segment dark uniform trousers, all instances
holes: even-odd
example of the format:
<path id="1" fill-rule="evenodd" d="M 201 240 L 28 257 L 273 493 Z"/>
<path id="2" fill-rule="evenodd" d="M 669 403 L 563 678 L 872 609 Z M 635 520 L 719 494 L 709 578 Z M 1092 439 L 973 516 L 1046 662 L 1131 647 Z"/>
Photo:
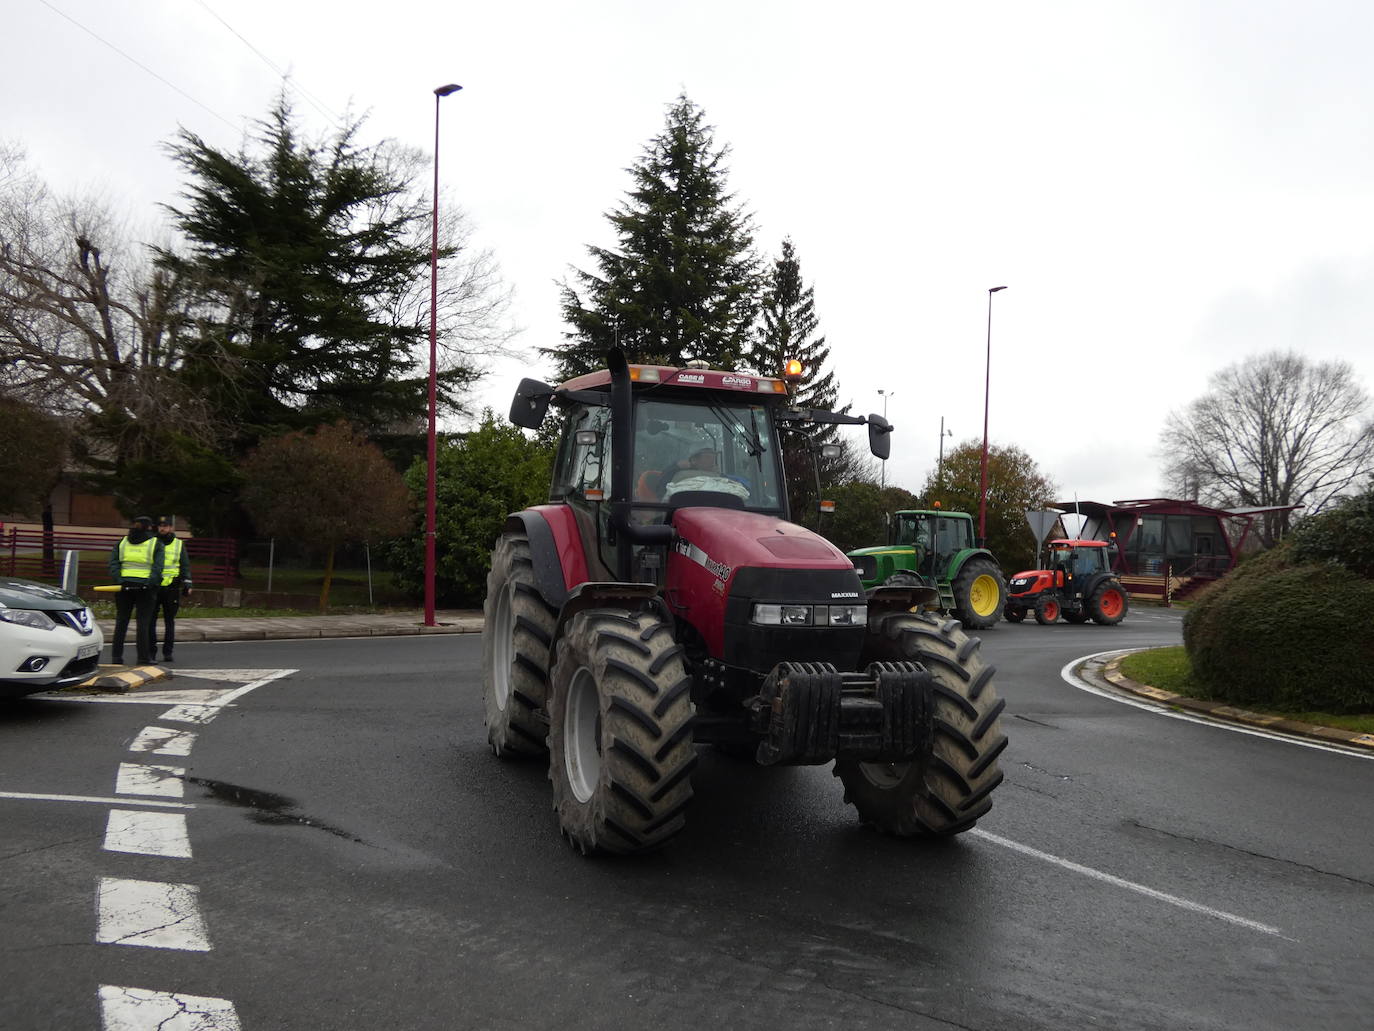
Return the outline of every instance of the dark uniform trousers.
<path id="1" fill-rule="evenodd" d="M 115 599 L 116 614 L 112 652 L 112 661 L 120 665 L 123 661 L 123 647 L 131 615 L 135 621 L 135 641 L 137 661 L 139 665 L 152 663 L 155 649 L 155 635 L 154 620 L 159 591 L 157 587 L 151 585 L 144 587 L 124 586 Z"/>
<path id="2" fill-rule="evenodd" d="M 152 632 L 151 648 L 154 660 L 158 649 L 157 624 L 159 618 L 163 620 L 162 654 L 165 659 L 172 659 L 175 642 L 175 621 L 178 613 L 182 586 L 175 581 L 171 584 L 159 587 L 156 591 L 156 600 L 150 621 Z"/>

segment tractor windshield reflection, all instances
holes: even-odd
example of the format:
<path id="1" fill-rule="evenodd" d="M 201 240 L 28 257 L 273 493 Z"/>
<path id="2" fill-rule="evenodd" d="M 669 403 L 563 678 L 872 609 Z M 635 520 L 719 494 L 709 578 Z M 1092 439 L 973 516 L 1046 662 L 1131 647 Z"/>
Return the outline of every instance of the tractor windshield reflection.
<path id="1" fill-rule="evenodd" d="M 749 509 L 779 509 L 778 457 L 763 405 L 694 404 L 656 399 L 639 400 L 636 412 L 634 478 L 636 500 L 643 503 L 667 503 L 677 491 L 714 491 L 738 496 Z"/>

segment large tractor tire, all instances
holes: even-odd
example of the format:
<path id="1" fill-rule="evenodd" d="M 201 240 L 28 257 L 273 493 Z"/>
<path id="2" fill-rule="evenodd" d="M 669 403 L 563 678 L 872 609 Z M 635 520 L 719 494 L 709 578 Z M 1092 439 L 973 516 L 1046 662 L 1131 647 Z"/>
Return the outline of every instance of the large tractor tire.
<path id="1" fill-rule="evenodd" d="M 967 629 L 986 629 L 994 626 L 1002 616 L 1007 597 L 1006 583 L 996 563 L 985 557 L 974 557 L 965 562 L 951 584 L 954 600 L 953 614 Z"/>
<path id="2" fill-rule="evenodd" d="M 955 621 L 926 614 L 901 613 L 884 616 L 877 633 L 871 634 L 863 662 L 910 661 L 920 662 L 934 677 L 931 754 L 925 763 L 872 763 L 849 760 L 836 761 L 834 772 L 845 787 L 845 800 L 855 806 L 862 823 L 898 837 L 953 835 L 970 829 L 992 806 L 991 794 L 1004 778 L 996 760 L 1008 743 L 1000 728 L 1000 715 L 1004 707 L 991 682 L 995 670 L 977 655 L 981 641 L 966 635 Z"/>
<path id="3" fill-rule="evenodd" d="M 551 643 L 556 624 L 556 613 L 537 591 L 528 539 L 508 533 L 499 539 L 493 552 L 484 605 L 483 659 L 484 709 L 489 744 L 497 756 L 539 756 L 546 751 L 547 726 L 539 714 L 546 706 Z"/>
<path id="4" fill-rule="evenodd" d="M 628 854 L 658 849 L 682 829 L 692 793 L 690 775 L 696 761 L 691 730 L 690 679 L 668 625 L 656 616 L 596 608 L 575 614 L 557 645 L 549 699 L 550 778 L 561 831 L 580 852 Z"/>
<path id="5" fill-rule="evenodd" d="M 1119 581 L 1108 579 L 1096 587 L 1089 598 L 1085 607 L 1087 612 L 1096 623 L 1103 625 L 1117 625 L 1127 616 L 1129 609 L 1129 596 Z"/>

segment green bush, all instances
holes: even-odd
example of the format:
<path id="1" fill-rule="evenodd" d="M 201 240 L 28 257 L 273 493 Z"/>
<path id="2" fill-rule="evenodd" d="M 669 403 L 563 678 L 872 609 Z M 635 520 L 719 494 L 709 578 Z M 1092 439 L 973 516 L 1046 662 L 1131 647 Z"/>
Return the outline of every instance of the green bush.
<path id="1" fill-rule="evenodd" d="M 1334 562 L 1365 578 L 1374 578 L 1374 489 L 1355 498 L 1348 499 L 1332 510 L 1302 522 L 1292 535 L 1294 562 Z"/>
<path id="2" fill-rule="evenodd" d="M 1237 568 L 1198 598 L 1184 618 L 1184 638 L 1195 680 L 1219 700 L 1283 711 L 1322 710 L 1335 713 L 1374 712 L 1374 582 L 1333 559 L 1298 562 L 1299 551 L 1291 540 Z"/>

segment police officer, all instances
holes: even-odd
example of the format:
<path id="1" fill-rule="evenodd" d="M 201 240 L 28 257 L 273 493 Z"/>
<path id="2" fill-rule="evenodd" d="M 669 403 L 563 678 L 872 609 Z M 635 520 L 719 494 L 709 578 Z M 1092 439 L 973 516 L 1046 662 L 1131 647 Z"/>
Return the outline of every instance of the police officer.
<path id="1" fill-rule="evenodd" d="M 163 576 L 164 548 L 154 533 L 152 518 L 138 515 L 131 522 L 128 534 L 112 547 L 108 563 L 110 574 L 122 588 L 116 596 L 116 619 L 112 643 L 112 662 L 122 666 L 125 638 L 131 614 L 135 617 L 135 637 L 137 660 L 140 665 L 151 663 L 153 651 L 153 626 L 158 587 Z"/>
<path id="2" fill-rule="evenodd" d="M 190 593 L 192 582 L 189 557 L 183 541 L 175 535 L 173 515 L 160 516 L 158 523 L 158 538 L 164 549 L 163 572 L 153 613 L 151 651 L 153 659 L 157 661 L 157 624 L 160 617 L 163 623 L 162 650 L 162 663 L 174 663 L 175 624 L 180 598 Z"/>

